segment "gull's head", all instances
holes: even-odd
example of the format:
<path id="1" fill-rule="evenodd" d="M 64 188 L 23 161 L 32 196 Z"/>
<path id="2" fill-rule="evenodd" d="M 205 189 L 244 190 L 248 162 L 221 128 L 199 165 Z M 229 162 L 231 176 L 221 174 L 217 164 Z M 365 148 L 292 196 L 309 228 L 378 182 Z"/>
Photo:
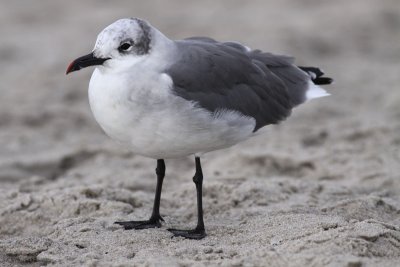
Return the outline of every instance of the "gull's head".
<path id="1" fill-rule="evenodd" d="M 152 28 L 146 21 L 135 18 L 130 18 L 126 19 L 121 19 L 108 26 L 98 35 L 93 51 L 87 55 L 78 58 L 69 65 L 66 72 L 67 74 L 71 72 L 76 71 L 89 66 L 102 65 L 123 65 L 135 62 L 145 57 L 150 53 L 152 41 Z"/>
<path id="2" fill-rule="evenodd" d="M 134 18 L 129 19 L 120 19 L 107 27 L 99 34 L 93 51 L 96 57 L 116 59 L 124 59 L 128 57 L 133 57 L 145 55 L 149 53 L 151 40 L 151 29 L 147 22 Z"/>

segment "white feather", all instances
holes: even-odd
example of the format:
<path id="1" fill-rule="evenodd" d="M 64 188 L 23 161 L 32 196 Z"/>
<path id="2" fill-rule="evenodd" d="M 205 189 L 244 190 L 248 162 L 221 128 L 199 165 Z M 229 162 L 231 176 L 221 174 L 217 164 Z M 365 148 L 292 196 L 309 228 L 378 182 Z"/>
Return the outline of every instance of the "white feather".
<path id="1" fill-rule="evenodd" d="M 330 94 L 324 90 L 324 89 L 317 85 L 316 85 L 310 80 L 308 84 L 309 86 L 307 91 L 306 92 L 306 99 L 309 100 L 316 98 L 324 97 L 325 96 L 329 96 Z"/>

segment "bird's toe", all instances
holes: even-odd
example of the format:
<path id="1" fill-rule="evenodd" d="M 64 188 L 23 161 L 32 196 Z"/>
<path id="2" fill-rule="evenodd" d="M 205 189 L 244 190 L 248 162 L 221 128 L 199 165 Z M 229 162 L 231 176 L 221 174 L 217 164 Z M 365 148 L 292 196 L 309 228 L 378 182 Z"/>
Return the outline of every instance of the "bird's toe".
<path id="1" fill-rule="evenodd" d="M 136 229 L 136 230 L 154 228 L 160 228 L 161 226 L 160 220 L 158 218 L 157 220 L 153 220 L 135 221 L 119 221 L 114 223 L 123 226 L 125 230 L 129 230 Z"/>
<path id="2" fill-rule="evenodd" d="M 206 237 L 206 233 L 204 229 L 196 229 L 198 228 L 191 230 L 170 229 L 168 229 L 173 235 L 173 237 L 183 237 L 189 239 L 197 239 L 195 240 L 204 239 L 202 238 Z"/>

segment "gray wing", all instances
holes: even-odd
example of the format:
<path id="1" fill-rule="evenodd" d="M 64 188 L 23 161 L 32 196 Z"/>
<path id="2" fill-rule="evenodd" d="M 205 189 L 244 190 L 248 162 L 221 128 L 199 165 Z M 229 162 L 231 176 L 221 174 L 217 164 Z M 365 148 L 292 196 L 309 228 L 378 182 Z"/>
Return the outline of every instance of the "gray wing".
<path id="1" fill-rule="evenodd" d="M 165 72 L 171 76 L 173 83 L 173 89 L 175 94 L 187 100 L 194 101 L 199 106 L 212 112 L 219 110 L 233 110 L 254 118 L 256 122 L 255 131 L 268 124 L 275 124 L 289 116 L 292 108 L 304 100 L 306 88 L 301 87 L 307 84 L 308 75 L 293 65 L 293 59 L 285 56 L 278 56 L 258 51 L 250 51 L 245 47 L 235 42 L 220 43 L 210 38 L 196 37 L 176 42 L 179 51 L 178 60 L 170 67 Z M 292 93 L 291 91 L 299 89 L 299 92 Z"/>

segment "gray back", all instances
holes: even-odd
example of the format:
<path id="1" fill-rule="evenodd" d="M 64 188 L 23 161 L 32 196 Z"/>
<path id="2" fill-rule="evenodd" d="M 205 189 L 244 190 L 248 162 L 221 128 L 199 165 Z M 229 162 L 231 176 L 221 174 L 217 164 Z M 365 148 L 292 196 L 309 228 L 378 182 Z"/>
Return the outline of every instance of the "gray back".
<path id="1" fill-rule="evenodd" d="M 179 53 L 177 61 L 165 72 L 172 77 L 174 85 L 173 89 L 175 94 L 187 100 L 193 101 L 199 106 L 211 112 L 222 110 L 235 110 L 246 116 L 253 117 L 256 121 L 255 131 L 268 124 L 275 124 L 289 116 L 292 108 L 304 101 L 309 76 L 293 65 L 293 58 L 285 56 L 279 56 L 259 51 L 249 51 L 240 44 L 231 42 L 225 43 L 219 43 L 212 39 L 203 37 L 195 37 L 176 42 Z"/>

